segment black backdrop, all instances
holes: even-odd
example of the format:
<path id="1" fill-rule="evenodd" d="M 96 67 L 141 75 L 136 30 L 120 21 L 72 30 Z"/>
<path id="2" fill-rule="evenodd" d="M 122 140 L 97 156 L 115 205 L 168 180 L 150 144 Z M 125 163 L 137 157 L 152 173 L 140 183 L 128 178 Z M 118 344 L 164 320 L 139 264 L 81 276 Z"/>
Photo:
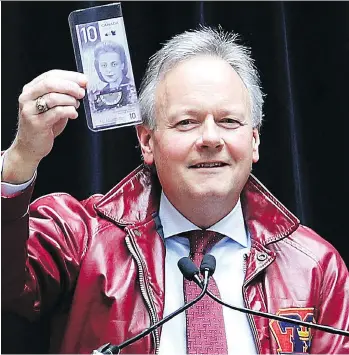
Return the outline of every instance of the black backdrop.
<path id="1" fill-rule="evenodd" d="M 261 160 L 254 168 L 254 173 L 302 222 L 315 230 L 336 247 L 349 266 L 349 257 L 347 224 L 348 220 L 349 178 L 347 168 L 349 148 L 347 143 L 349 104 L 348 96 L 349 62 L 349 2 L 144 2 L 122 1 L 123 12 L 135 79 L 138 87 L 148 58 L 171 36 L 202 23 L 240 32 L 243 43 L 250 46 L 260 72 L 266 99 L 264 125 L 261 132 Z M 17 99 L 23 85 L 44 71 L 55 68 L 75 70 L 75 63 L 67 18 L 70 12 L 77 9 L 108 3 L 103 2 L 2 2 L 2 120 L 1 149 L 6 149 L 14 137 L 17 119 Z M 66 191 L 81 199 L 95 192 L 105 192 L 141 162 L 133 127 L 93 133 L 87 128 L 82 107 L 80 107 L 80 119 L 70 122 L 63 134 L 57 139 L 53 151 L 40 164 L 34 198 L 53 191 Z M 48 322 L 32 325 L 11 315 L 2 315 L 2 352 L 45 352 L 47 347 Z"/>

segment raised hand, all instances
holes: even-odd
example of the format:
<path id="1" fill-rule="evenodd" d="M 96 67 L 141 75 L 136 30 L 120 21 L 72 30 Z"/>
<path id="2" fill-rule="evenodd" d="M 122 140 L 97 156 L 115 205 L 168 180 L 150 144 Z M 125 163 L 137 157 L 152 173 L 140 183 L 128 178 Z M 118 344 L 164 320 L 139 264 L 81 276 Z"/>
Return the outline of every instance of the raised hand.
<path id="1" fill-rule="evenodd" d="M 85 75 L 77 72 L 58 70 L 52 70 L 42 74 L 23 87 L 22 93 L 19 97 L 19 107 L 18 128 L 16 136 L 11 146 L 7 151 L 5 155 L 2 176 L 2 181 L 18 184 L 29 180 L 33 175 L 38 165 L 43 158 L 51 152 L 54 142 L 54 140 L 65 128 L 69 119 L 76 119 L 78 116 L 77 109 L 80 104 L 78 100 L 84 98 L 87 79 Z"/>

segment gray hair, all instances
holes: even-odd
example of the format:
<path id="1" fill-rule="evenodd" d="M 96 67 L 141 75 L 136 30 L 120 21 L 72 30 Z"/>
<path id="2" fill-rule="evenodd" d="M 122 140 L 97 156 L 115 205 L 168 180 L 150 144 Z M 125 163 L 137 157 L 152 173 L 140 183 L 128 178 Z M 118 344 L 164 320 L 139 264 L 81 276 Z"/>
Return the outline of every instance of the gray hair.
<path id="1" fill-rule="evenodd" d="M 152 129 L 156 128 L 155 105 L 155 98 L 157 85 L 166 73 L 175 67 L 179 63 L 199 55 L 205 55 L 214 56 L 222 59 L 228 63 L 237 73 L 246 87 L 249 95 L 250 101 L 252 123 L 254 128 L 260 128 L 262 123 L 263 111 L 263 94 L 260 85 L 260 78 L 248 48 L 237 43 L 238 35 L 231 32 L 224 32 L 221 28 L 215 29 L 208 27 L 202 27 L 197 30 L 190 30 L 175 36 L 165 43 L 163 47 L 150 58 L 145 74 L 140 87 L 139 97 L 142 117 L 145 125 Z"/>

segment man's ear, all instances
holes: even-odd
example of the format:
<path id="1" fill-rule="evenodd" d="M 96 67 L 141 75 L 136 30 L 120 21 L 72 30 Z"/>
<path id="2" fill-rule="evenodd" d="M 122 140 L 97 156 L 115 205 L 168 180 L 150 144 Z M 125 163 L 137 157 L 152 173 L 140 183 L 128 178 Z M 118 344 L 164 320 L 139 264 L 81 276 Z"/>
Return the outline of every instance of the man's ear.
<path id="1" fill-rule="evenodd" d="M 252 149 L 253 147 L 252 155 L 252 159 L 253 163 L 257 163 L 259 159 L 259 151 L 260 139 L 259 130 L 256 128 L 253 129 L 253 133 L 252 144 L 253 144 Z"/>
<path id="2" fill-rule="evenodd" d="M 138 140 L 140 144 L 141 149 L 144 161 L 147 165 L 152 165 L 154 161 L 153 150 L 153 142 L 152 131 L 148 128 L 143 125 L 137 125 L 136 128 Z"/>

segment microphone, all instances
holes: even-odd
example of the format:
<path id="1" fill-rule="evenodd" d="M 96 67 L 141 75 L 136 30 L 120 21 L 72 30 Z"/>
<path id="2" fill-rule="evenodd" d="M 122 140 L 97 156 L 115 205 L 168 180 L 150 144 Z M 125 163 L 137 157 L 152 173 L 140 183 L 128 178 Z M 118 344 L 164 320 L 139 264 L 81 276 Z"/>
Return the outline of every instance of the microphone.
<path id="1" fill-rule="evenodd" d="M 199 285 L 202 290 L 200 294 L 195 298 L 191 301 L 185 304 L 177 310 L 168 315 L 161 320 L 157 322 L 137 335 L 125 341 L 119 345 L 112 345 L 111 343 L 107 343 L 95 350 L 91 353 L 96 355 L 103 354 L 119 354 L 121 349 L 131 344 L 144 337 L 177 315 L 189 308 L 203 297 L 207 291 L 208 284 L 210 275 L 208 271 L 206 271 L 203 282 L 199 276 L 199 270 L 196 266 L 188 257 L 184 257 L 178 261 L 178 266 L 184 277 L 190 281 L 193 281 Z"/>
<path id="2" fill-rule="evenodd" d="M 202 281 L 200 277 L 199 276 L 199 270 L 198 268 L 192 261 L 189 257 L 182 257 L 178 262 L 177 264 L 180 270 L 185 278 L 190 281 L 194 281 L 198 286 L 202 288 Z"/>
<path id="3" fill-rule="evenodd" d="M 191 261 L 189 257 L 184 257 L 180 259 L 177 264 L 180 270 L 185 278 L 190 281 L 195 281 L 195 276 L 199 275 L 199 270 L 197 266 Z M 199 277 L 199 282 L 201 286 L 202 282 L 200 278 Z"/>
<path id="4" fill-rule="evenodd" d="M 311 328 L 324 331 L 329 333 L 347 336 L 349 336 L 349 331 L 347 331 L 329 326 L 308 322 L 296 320 L 284 316 L 280 316 L 265 312 L 257 311 L 253 310 L 243 307 L 239 307 L 228 304 L 223 301 L 217 297 L 211 292 L 207 289 L 207 294 L 213 299 L 222 305 L 234 310 L 244 313 L 250 314 L 267 318 L 279 321 L 286 321 L 286 322 Z M 216 261 L 215 257 L 209 254 L 206 254 L 203 259 L 200 268 L 201 273 L 208 272 L 213 269 L 212 275 L 215 269 L 216 265 Z M 188 264 L 193 262 L 188 258 Z M 197 281 L 196 283 L 202 288 L 202 283 L 200 286 Z"/>
<path id="5" fill-rule="evenodd" d="M 205 254 L 201 263 L 200 267 L 200 271 L 203 276 L 207 270 L 208 274 L 209 272 L 209 276 L 212 276 L 215 271 L 216 267 L 216 260 L 214 256 L 210 254 Z M 190 261 L 192 263 L 191 259 L 188 258 Z"/>

